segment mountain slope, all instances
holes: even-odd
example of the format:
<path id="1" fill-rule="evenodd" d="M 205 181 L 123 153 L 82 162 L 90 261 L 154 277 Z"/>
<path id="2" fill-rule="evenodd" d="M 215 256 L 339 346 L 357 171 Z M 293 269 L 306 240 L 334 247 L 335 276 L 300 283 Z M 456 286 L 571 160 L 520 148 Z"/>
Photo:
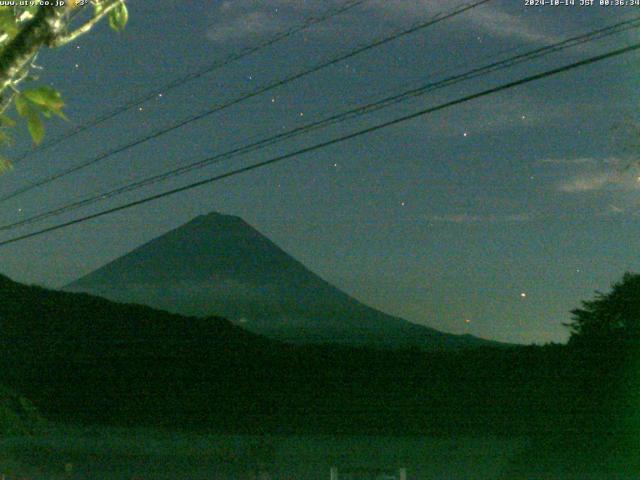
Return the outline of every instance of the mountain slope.
<path id="1" fill-rule="evenodd" d="M 207 417 L 224 427 L 223 421 L 238 422 L 232 415 L 236 410 L 250 411 L 255 397 L 247 392 L 263 392 L 269 365 L 281 372 L 296 369 L 296 355 L 289 346 L 255 335 L 216 317 L 201 318 L 181 316 L 134 304 L 120 304 L 86 294 L 62 292 L 20 284 L 0 275 L 0 368 L 5 383 L 31 398 L 51 419 L 68 421 L 140 422 L 145 420 L 175 422 Z"/>
<path id="2" fill-rule="evenodd" d="M 238 217 L 214 213 L 202 216 L 141 246 L 67 286 L 64 290 L 90 293 L 121 302 L 135 302 L 186 315 L 220 315 L 253 332 L 284 341 L 299 343 L 331 343 L 392 348 L 417 347 L 431 349 L 445 349 L 480 345 L 488 342 L 469 336 L 447 334 L 388 315 L 362 304 L 314 274 L 268 239 Z"/>

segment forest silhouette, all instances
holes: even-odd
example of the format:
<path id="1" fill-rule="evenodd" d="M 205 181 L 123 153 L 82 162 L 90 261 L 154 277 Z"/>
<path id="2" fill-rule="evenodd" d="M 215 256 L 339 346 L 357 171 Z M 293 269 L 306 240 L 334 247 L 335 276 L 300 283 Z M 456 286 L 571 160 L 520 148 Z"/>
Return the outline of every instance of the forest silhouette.
<path id="1" fill-rule="evenodd" d="M 117 303 L 86 294 L 62 292 L 20 284 L 0 275 L 0 362 L 6 386 L 30 400 L 47 420 L 68 424 L 134 426 L 227 433 L 277 434 L 336 434 L 460 436 L 465 435 L 525 436 L 531 439 L 529 447 L 513 459 L 503 478 L 561 478 L 569 470 L 576 474 L 624 475 L 640 470 L 640 449 L 637 439 L 640 432 L 640 367 L 638 326 L 640 322 L 640 275 L 628 273 L 605 294 L 599 292 L 572 312 L 569 343 L 540 346 L 487 346 L 429 353 L 418 349 L 388 350 L 321 345 L 293 346 L 247 332 L 224 319 L 179 316 L 139 305 Z"/>
<path id="2" fill-rule="evenodd" d="M 415 349 L 398 351 L 328 346 L 292 346 L 249 333 L 220 318 L 183 317 L 141 306 L 119 304 L 85 294 L 69 293 L 22 285 L 2 276 L 0 280 L 1 356 L 5 384 L 31 399 L 46 417 L 56 421 L 124 425 L 147 425 L 227 431 L 420 434 L 482 433 L 503 434 L 627 434 L 638 432 L 638 328 L 640 316 L 640 275 L 628 274 L 607 294 L 600 294 L 574 311 L 568 345 L 489 347 L 426 353 Z"/>

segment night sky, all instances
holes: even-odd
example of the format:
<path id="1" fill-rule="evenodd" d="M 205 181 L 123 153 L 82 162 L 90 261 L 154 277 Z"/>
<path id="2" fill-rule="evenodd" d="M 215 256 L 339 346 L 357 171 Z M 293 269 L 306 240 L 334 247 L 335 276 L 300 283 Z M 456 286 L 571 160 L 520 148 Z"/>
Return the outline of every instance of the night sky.
<path id="1" fill-rule="evenodd" d="M 373 307 L 440 330 L 520 343 L 566 341 L 569 311 L 598 290 L 604 291 L 627 270 L 638 271 L 640 171 L 633 163 L 637 154 L 638 54 L 632 53 L 470 102 L 272 166 L 56 232 L 3 247 L 1 272 L 17 280 L 57 288 L 200 214 L 216 211 L 240 216 L 320 276 Z M 142 94 L 157 90 L 156 99 L 49 149 L 33 154 L 0 179 L 1 195 L 246 92 L 462 3 L 440 0 L 375 0 L 163 95 L 162 85 L 339 4 L 335 1 L 247 0 L 182 2 L 161 0 L 154 2 L 130 2 L 130 23 L 120 35 L 103 25 L 71 46 L 40 54 L 41 78 L 63 92 L 70 122 L 50 121 L 46 138 L 52 138 Z M 2 225 L 143 178 L 469 68 L 490 63 L 501 52 L 525 51 L 640 14 L 640 7 L 524 7 L 524 0 L 495 1 L 250 100 L 103 161 L 83 171 L 5 202 L 0 209 Z M 45 222 L 0 234 L 1 240 L 280 154 L 457 97 L 638 41 L 637 29 L 439 91 L 380 112 L 182 176 Z M 5 156 L 16 158 L 31 145 L 23 133 Z"/>

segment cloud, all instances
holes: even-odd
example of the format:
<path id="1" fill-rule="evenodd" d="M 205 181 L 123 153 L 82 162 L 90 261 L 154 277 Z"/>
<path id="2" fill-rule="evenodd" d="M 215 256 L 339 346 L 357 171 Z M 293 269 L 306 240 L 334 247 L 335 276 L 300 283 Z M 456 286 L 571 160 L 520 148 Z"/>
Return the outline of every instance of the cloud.
<path id="1" fill-rule="evenodd" d="M 623 213 L 627 210 L 626 209 L 617 205 L 611 204 L 609 204 L 607 209 L 607 213 L 612 214 L 618 214 Z"/>
<path id="2" fill-rule="evenodd" d="M 279 29 L 280 23 L 263 11 L 252 11 L 236 15 L 222 22 L 218 22 L 209 28 L 206 36 L 211 40 L 217 42 L 222 42 L 257 36 L 264 34 L 273 32 Z M 224 3 L 220 10 L 225 10 Z"/>
<path id="3" fill-rule="evenodd" d="M 417 121 L 407 125 L 405 129 L 415 129 L 422 135 L 426 124 L 430 137 L 442 139 L 455 138 L 460 139 L 467 131 L 469 141 L 484 134 L 496 135 L 514 131 L 528 132 L 534 129 L 545 128 L 551 123 L 561 121 L 575 114 L 586 116 L 583 105 L 576 106 L 567 101 L 543 98 L 538 95 L 529 93 L 512 91 L 504 93 L 498 96 L 492 96 L 490 101 L 479 101 L 448 110 L 443 110 L 432 116 L 428 115 Z M 435 105 L 451 99 L 449 92 L 434 92 L 430 103 Z"/>
<path id="4" fill-rule="evenodd" d="M 309 0 L 274 0 L 267 2 L 257 2 L 253 0 L 223 1 L 214 11 L 216 20 L 207 33 L 208 38 L 217 42 L 235 40 L 275 31 L 286 25 L 294 24 L 311 15 L 326 11 L 342 4 L 336 0 L 328 0 L 324 2 L 317 2 Z M 550 32 L 544 26 L 535 16 L 508 12 L 501 6 L 489 3 L 467 11 L 446 22 L 470 31 L 508 40 L 516 40 L 528 43 L 543 43 L 556 41 L 558 37 Z M 379 23 L 381 19 L 396 26 L 403 25 L 407 26 L 407 19 L 425 20 L 431 17 L 452 11 L 462 4 L 452 4 L 439 0 L 375 0 L 357 8 L 358 15 L 350 16 L 348 24 L 344 24 L 338 19 L 343 28 L 352 30 L 356 34 L 361 31 L 368 31 L 372 21 Z"/>
<path id="5" fill-rule="evenodd" d="M 218 43 L 241 40 L 251 39 L 255 37 L 287 30 L 314 16 L 318 13 L 327 11 L 341 4 L 336 0 L 324 1 L 319 8 L 319 3 L 309 0 L 276 0 L 268 2 L 257 2 L 253 0 L 223 1 L 218 7 L 213 10 L 214 20 L 207 32 L 207 38 Z M 311 27 L 316 30 L 323 27 Z"/>
<path id="6" fill-rule="evenodd" d="M 575 158 L 549 158 L 541 159 L 539 163 L 548 165 L 569 166 L 584 166 L 607 165 L 621 165 L 621 159 L 613 157 L 605 158 L 583 157 L 577 157 Z"/>
<path id="7" fill-rule="evenodd" d="M 532 21 L 526 21 L 521 17 L 499 10 L 495 7 L 487 8 L 483 9 L 480 7 L 469 12 L 468 18 L 472 24 L 481 30 L 494 36 L 509 39 L 517 39 L 525 42 L 542 43 L 553 42 L 557 41 L 557 37 L 549 32 L 545 32 L 537 25 Z"/>
<path id="8" fill-rule="evenodd" d="M 428 217 L 428 221 L 436 222 L 462 224 L 501 223 L 519 223 L 531 221 L 535 218 L 535 215 L 528 213 L 506 214 L 475 214 L 463 213 L 461 214 L 453 214 L 437 215 Z"/>
<path id="9" fill-rule="evenodd" d="M 616 183 L 613 176 L 610 173 L 604 172 L 581 174 L 559 184 L 557 189 L 560 191 L 570 193 L 585 192 L 603 189 L 605 186 Z"/>
<path id="10" fill-rule="evenodd" d="M 579 157 L 577 158 L 547 158 L 539 160 L 539 164 L 554 165 L 595 165 L 598 161 L 597 159 L 589 157 Z"/>
<path id="11" fill-rule="evenodd" d="M 518 15 L 508 12 L 496 4 L 485 4 L 465 12 L 453 20 L 458 25 L 462 23 L 479 32 L 504 39 L 517 40 L 530 43 L 543 43 L 556 41 L 558 37 L 545 29 L 533 15 Z M 376 2 L 372 7 L 385 12 L 386 15 L 392 15 L 405 18 L 420 18 L 451 11 L 461 4 L 452 5 L 438 0 L 389 0 L 382 2 Z"/>
<path id="12" fill-rule="evenodd" d="M 636 166 L 630 166 L 626 168 L 610 168 L 606 169 L 598 168 L 591 168 L 587 171 L 575 174 L 557 184 L 557 190 L 566 193 L 579 193 L 603 191 L 607 190 L 628 191 L 640 191 L 640 169 Z M 604 159 L 597 162 L 589 163 L 574 163 L 574 165 L 625 165 L 620 159 Z"/>

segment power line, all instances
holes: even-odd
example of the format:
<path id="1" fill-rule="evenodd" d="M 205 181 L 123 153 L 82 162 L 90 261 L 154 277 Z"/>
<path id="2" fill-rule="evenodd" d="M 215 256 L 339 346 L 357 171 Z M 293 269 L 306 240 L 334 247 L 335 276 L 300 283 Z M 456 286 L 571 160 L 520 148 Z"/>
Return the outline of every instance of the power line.
<path id="1" fill-rule="evenodd" d="M 367 128 L 282 155 L 248 166 L 201 180 L 181 187 L 176 188 L 115 207 L 26 234 L 9 239 L 0 242 L 0 247 L 74 225 L 176 194 L 273 164 L 355 138 L 435 112 L 479 98 L 578 68 L 640 49 L 640 42 L 631 45 L 537 74 L 529 76 L 431 107 Z"/>
<path id="2" fill-rule="evenodd" d="M 608 26 L 541 47 L 456 75 L 384 98 L 376 102 L 367 104 L 279 134 L 174 169 L 99 194 L 46 211 L 10 224 L 0 225 L 0 230 L 9 230 L 33 223 L 107 199 L 187 173 L 191 171 L 251 152 L 323 127 L 374 112 L 409 99 L 449 86 L 500 70 L 556 52 L 625 31 L 640 26 L 640 16 Z"/>
<path id="3" fill-rule="evenodd" d="M 325 68 L 387 43 L 468 11 L 492 0 L 478 0 L 472 3 L 462 6 L 446 14 L 439 14 L 427 20 L 401 31 L 340 55 L 310 68 L 289 76 L 243 95 L 213 108 L 187 118 L 132 142 L 115 148 L 87 161 L 39 180 L 34 183 L 20 188 L 0 198 L 0 202 L 14 198 L 33 189 L 47 184 L 99 162 L 105 159 L 151 140 L 220 111 L 267 92 L 276 88 L 305 77 Z"/>
<path id="4" fill-rule="evenodd" d="M 123 113 L 141 105 L 157 97 L 158 94 L 163 94 L 224 67 L 230 64 L 271 46 L 291 36 L 348 11 L 365 3 L 370 0 L 352 0 L 339 7 L 331 9 L 317 17 L 310 17 L 297 26 L 282 30 L 265 41 L 230 54 L 204 67 L 173 80 L 161 87 L 131 100 L 124 104 L 64 134 L 45 142 L 39 146 L 24 153 L 14 160 L 14 163 L 19 163 L 36 152 L 43 151 L 87 130 L 103 123 Z"/>

